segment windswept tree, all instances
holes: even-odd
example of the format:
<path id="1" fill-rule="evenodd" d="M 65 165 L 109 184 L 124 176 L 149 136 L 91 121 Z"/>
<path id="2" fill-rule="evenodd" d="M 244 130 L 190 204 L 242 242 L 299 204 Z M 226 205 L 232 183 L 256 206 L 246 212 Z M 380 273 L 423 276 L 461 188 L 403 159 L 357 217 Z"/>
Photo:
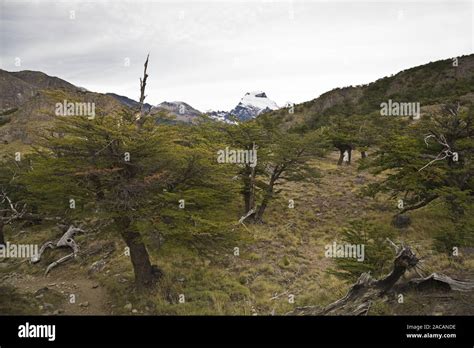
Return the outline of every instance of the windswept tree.
<path id="1" fill-rule="evenodd" d="M 329 126 L 329 138 L 332 144 L 339 152 L 339 158 L 337 164 L 342 166 L 346 152 L 347 156 L 346 160 L 347 164 L 350 164 L 352 159 L 352 152 L 356 147 L 358 131 L 357 127 L 353 122 L 352 118 L 345 116 L 334 116 L 330 119 Z"/>
<path id="2" fill-rule="evenodd" d="M 360 153 L 362 159 L 366 158 L 369 149 L 375 149 L 379 143 L 384 143 L 387 135 L 401 130 L 401 128 L 405 122 L 400 123 L 399 121 L 386 116 L 382 116 L 377 112 L 366 115 L 355 115 L 350 117 L 353 129 L 353 136 L 354 138 L 353 142 L 355 146 Z"/>
<path id="3" fill-rule="evenodd" d="M 336 115 L 331 117 L 328 122 L 328 136 L 332 144 L 339 152 L 338 166 L 346 160 L 347 164 L 351 164 L 352 158 L 352 152 L 357 149 L 360 153 L 362 159 L 367 158 L 367 150 L 377 148 L 379 144 L 385 144 L 388 137 L 393 134 L 398 134 L 406 128 L 408 120 L 389 116 L 383 116 L 378 112 L 371 112 L 373 113 L 362 115 L 354 114 L 349 116 L 345 115 Z"/>
<path id="4" fill-rule="evenodd" d="M 258 205 L 254 220 L 261 223 L 265 211 L 268 205 L 275 195 L 281 191 L 276 188 L 285 181 L 314 181 L 319 175 L 316 169 L 309 164 L 310 160 L 322 155 L 327 151 L 326 142 L 324 136 L 324 130 L 319 130 L 304 134 L 290 133 L 285 135 L 280 134 L 279 140 L 272 145 L 271 155 L 265 164 L 266 170 L 262 198 Z"/>
<path id="5" fill-rule="evenodd" d="M 116 231 L 127 245 L 135 276 L 136 285 L 140 288 L 146 288 L 154 284 L 162 273 L 160 269 L 153 265 L 145 242 L 149 233 L 159 233 L 188 238 L 197 233 L 207 233 L 221 228 L 221 222 L 226 222 L 225 207 L 233 192 L 226 175 L 221 175 L 226 168 L 217 164 L 213 141 L 196 129 L 182 125 L 157 125 L 155 119 L 140 108 L 139 112 L 125 111 L 119 116 L 107 116 L 90 119 L 80 116 L 60 117 L 50 135 L 44 137 L 35 154 L 30 157 L 34 167 L 22 179 L 28 190 L 30 203 L 38 207 L 42 214 L 83 221 L 90 218 L 109 219 L 114 223 Z M 147 58 L 143 78 L 140 82 L 141 94 L 140 102 L 143 103 L 147 74 Z"/>
<path id="6" fill-rule="evenodd" d="M 256 152 L 256 157 L 253 162 L 247 161 L 234 166 L 238 178 L 241 183 L 241 192 L 244 204 L 244 215 L 250 214 L 251 215 L 255 213 L 256 203 L 258 192 L 258 188 L 262 186 L 261 178 L 264 174 L 265 164 L 268 156 L 269 148 L 269 143 L 272 139 L 270 134 L 255 120 L 229 125 L 224 124 L 219 127 L 226 136 L 222 146 L 237 151 L 245 151 L 245 153 Z"/>
<path id="7" fill-rule="evenodd" d="M 373 158 L 363 165 L 369 167 L 374 174 L 385 173 L 384 180 L 368 185 L 366 193 L 373 196 L 379 193 L 387 193 L 394 199 L 401 200 L 399 214 L 424 207 L 435 201 L 441 201 L 445 203 L 454 221 L 459 221 L 467 206 L 472 206 L 474 194 L 474 107 L 462 107 L 458 104 L 448 104 L 441 111 L 425 117 L 408 127 L 403 134 L 394 134 L 387 138 L 385 143 L 381 143 Z"/>
<path id="8" fill-rule="evenodd" d="M 317 175 L 316 170 L 308 164 L 310 160 L 323 155 L 327 150 L 328 145 L 324 128 L 306 133 L 294 132 L 283 129 L 282 118 L 262 115 L 255 120 L 242 124 L 234 125 L 227 130 L 233 145 L 251 149 L 257 144 L 257 162 L 255 167 L 249 164 L 241 165 L 238 174 L 242 182 L 242 192 L 244 199 L 246 213 L 245 217 L 256 222 L 262 222 L 267 207 L 276 194 L 280 192 L 277 188 L 283 181 L 314 180 Z"/>
<path id="9" fill-rule="evenodd" d="M 270 201 L 273 199 L 274 195 L 281 191 L 276 188 L 284 181 L 308 181 L 313 182 L 318 178 L 319 174 L 317 170 L 309 164 L 310 160 L 323 156 L 327 152 L 328 146 L 325 127 L 317 130 L 305 133 L 294 132 L 282 129 L 279 118 L 264 117 L 259 120 L 266 132 L 268 138 L 267 142 L 269 145 L 269 154 L 267 159 L 263 164 L 265 168 L 265 181 L 263 187 L 263 191 L 262 198 L 255 214 L 255 220 L 259 222 L 263 220 L 263 215 Z"/>
<path id="10" fill-rule="evenodd" d="M 201 143 L 197 135 L 179 126 L 156 126 L 150 117 L 137 128 L 132 113 L 123 115 L 120 119 L 113 117 L 103 117 L 91 120 L 81 117 L 70 117 L 59 120 L 55 130 L 60 136 L 50 136 L 46 138 L 37 154 L 33 156 L 34 168 L 24 179 L 30 194 L 30 201 L 41 209 L 44 214 L 79 219 L 91 218 L 112 219 L 117 231 L 128 247 L 135 275 L 136 283 L 139 287 L 147 287 L 154 283 L 161 272 L 152 265 L 140 228 L 150 222 L 160 233 L 185 222 L 191 227 L 187 229 L 188 234 L 212 228 L 218 206 L 224 206 L 230 192 L 225 190 L 226 183 L 220 181 L 221 167 L 217 165 L 212 148 Z"/>

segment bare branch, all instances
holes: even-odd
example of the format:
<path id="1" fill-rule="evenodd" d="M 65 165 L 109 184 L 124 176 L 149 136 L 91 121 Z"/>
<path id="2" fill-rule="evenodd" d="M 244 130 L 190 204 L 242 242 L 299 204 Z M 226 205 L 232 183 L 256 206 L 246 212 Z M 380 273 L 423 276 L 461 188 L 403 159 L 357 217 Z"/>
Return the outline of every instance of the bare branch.
<path id="1" fill-rule="evenodd" d="M 242 216 L 239 220 L 238 223 L 243 224 L 244 221 L 250 216 L 254 213 L 255 213 L 255 211 L 253 208 L 249 210 L 246 214 L 247 215 Z"/>
<path id="2" fill-rule="evenodd" d="M 451 149 L 451 148 L 443 134 L 438 135 L 431 131 L 431 133 L 425 136 L 424 141 L 427 146 L 429 146 L 428 141 L 429 139 L 433 138 L 441 145 L 442 145 L 444 149 L 432 160 L 424 166 L 417 171 L 419 172 L 426 168 L 435 162 L 443 160 L 447 158 L 454 157 L 454 153 Z"/>
<path id="3" fill-rule="evenodd" d="M 397 254 L 398 254 L 400 250 L 400 247 L 398 246 L 392 241 L 387 237 L 386 240 L 394 247 L 396 255 Z"/>
<path id="4" fill-rule="evenodd" d="M 5 212 L 10 212 L 10 214 L 9 215 L 0 217 L 0 219 L 4 220 L 4 223 L 7 224 L 11 223 L 12 221 L 20 219 L 25 215 L 26 211 L 26 206 L 28 205 L 24 204 L 20 209 L 19 204 L 20 203 L 13 203 L 12 201 L 7 194 L 3 188 L 0 194 L 0 203 L 7 203 L 8 207 L 8 209 L 4 209 L 0 210 L 0 211 Z"/>
<path id="5" fill-rule="evenodd" d="M 144 65 L 144 69 L 143 78 L 140 78 L 140 100 L 139 98 L 140 108 L 139 113 L 137 116 L 137 120 L 140 127 L 143 122 L 145 121 L 143 121 L 145 114 L 145 112 L 144 101 L 146 97 L 145 92 L 147 79 L 148 77 L 147 70 L 149 58 L 149 54 L 148 54 Z"/>

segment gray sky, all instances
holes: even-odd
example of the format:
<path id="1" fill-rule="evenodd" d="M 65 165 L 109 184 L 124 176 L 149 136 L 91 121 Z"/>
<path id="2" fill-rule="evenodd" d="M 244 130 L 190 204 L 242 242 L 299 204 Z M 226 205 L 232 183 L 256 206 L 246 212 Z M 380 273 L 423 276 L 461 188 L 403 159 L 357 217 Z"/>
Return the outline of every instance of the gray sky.
<path id="1" fill-rule="evenodd" d="M 93 91 L 115 92 L 138 100 L 139 82 L 146 54 L 150 51 L 149 76 L 146 101 L 152 104 L 168 101 L 182 100 L 202 111 L 210 109 L 228 110 L 234 107 L 246 91 L 262 90 L 281 106 L 289 101 L 298 103 L 312 99 L 333 88 L 366 83 L 417 65 L 473 52 L 474 0 L 416 1 L 262 1 L 139 1 L 18 1 L 0 0 L 0 67 L 8 71 L 39 70 Z M 18 57 L 22 66 L 15 66 Z"/>

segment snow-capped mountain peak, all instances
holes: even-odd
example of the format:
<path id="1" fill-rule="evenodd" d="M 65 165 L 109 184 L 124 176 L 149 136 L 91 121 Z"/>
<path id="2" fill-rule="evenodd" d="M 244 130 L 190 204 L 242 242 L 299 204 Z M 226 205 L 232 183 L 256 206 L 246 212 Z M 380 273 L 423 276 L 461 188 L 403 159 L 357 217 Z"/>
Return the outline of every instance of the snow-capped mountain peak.
<path id="1" fill-rule="evenodd" d="M 278 105 L 273 101 L 267 97 L 266 93 L 262 91 L 255 91 L 251 92 L 247 92 L 235 108 L 230 111 L 230 114 L 235 116 L 241 120 L 247 120 L 255 117 L 262 113 L 278 109 Z"/>
<path id="2" fill-rule="evenodd" d="M 268 109 L 273 110 L 274 110 L 278 109 L 278 105 L 273 101 L 269 99 L 265 93 L 266 92 L 260 91 L 256 91 L 252 92 L 247 92 L 242 99 L 241 98 L 240 104 L 248 106 L 256 107 L 262 110 Z"/>

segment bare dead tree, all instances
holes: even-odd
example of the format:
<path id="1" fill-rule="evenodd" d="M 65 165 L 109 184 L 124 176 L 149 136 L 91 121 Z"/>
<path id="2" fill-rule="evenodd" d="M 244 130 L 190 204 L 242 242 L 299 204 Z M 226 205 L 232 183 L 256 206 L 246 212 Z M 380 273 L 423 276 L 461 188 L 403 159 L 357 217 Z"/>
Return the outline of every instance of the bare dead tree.
<path id="1" fill-rule="evenodd" d="M 451 114 L 452 116 L 457 117 L 461 109 L 461 105 L 458 101 L 456 104 L 448 105 L 445 108 L 445 110 Z"/>
<path id="2" fill-rule="evenodd" d="M 140 78 L 140 91 L 139 108 L 139 112 L 136 117 L 137 121 L 137 127 L 141 127 L 145 121 L 146 112 L 144 104 L 144 101 L 146 97 L 145 92 L 148 75 L 147 70 L 149 59 L 149 53 L 144 64 L 144 67 L 143 78 Z"/>
<path id="3" fill-rule="evenodd" d="M 424 139 L 426 145 L 429 146 L 428 141 L 430 139 L 435 139 L 436 142 L 442 146 L 443 146 L 443 150 L 432 160 L 424 166 L 418 170 L 419 172 L 426 168 L 435 162 L 443 160 L 447 158 L 453 158 L 457 154 L 451 150 L 451 148 L 443 134 L 439 134 L 439 135 L 432 131 L 431 130 L 430 134 L 427 134 Z"/>
<path id="4" fill-rule="evenodd" d="M 5 240 L 3 230 L 4 226 L 8 225 L 17 220 L 22 219 L 25 215 L 27 210 L 26 209 L 27 205 L 17 202 L 13 202 L 8 195 L 4 188 L 1 188 L 0 193 L 0 245 L 5 245 Z"/>
<path id="5" fill-rule="evenodd" d="M 9 213 L 8 215 L 2 216 L 2 220 L 3 220 L 5 224 L 11 223 L 13 221 L 17 219 L 21 219 L 25 215 L 26 211 L 26 204 L 21 205 L 21 203 L 13 203 L 5 191 L 2 189 L 0 193 L 0 204 L 6 204 L 6 209 L 0 209 L 0 212 L 5 213 Z"/>
<path id="6" fill-rule="evenodd" d="M 427 147 L 429 147 L 428 140 L 433 139 L 444 148 L 435 156 L 425 156 L 433 159 L 424 166 L 418 170 L 419 172 L 433 164 L 433 163 L 447 159 L 454 159 L 457 153 L 453 151 L 446 136 L 435 131 L 430 130 L 428 134 L 425 136 L 424 141 Z M 436 121 L 438 125 L 441 129 L 451 128 L 453 127 L 458 128 L 463 124 L 461 119 L 458 116 L 461 109 L 460 103 L 459 102 L 455 104 L 449 104 L 444 107 L 444 114 L 448 116 L 447 118 L 443 118 L 443 121 L 438 120 Z"/>

